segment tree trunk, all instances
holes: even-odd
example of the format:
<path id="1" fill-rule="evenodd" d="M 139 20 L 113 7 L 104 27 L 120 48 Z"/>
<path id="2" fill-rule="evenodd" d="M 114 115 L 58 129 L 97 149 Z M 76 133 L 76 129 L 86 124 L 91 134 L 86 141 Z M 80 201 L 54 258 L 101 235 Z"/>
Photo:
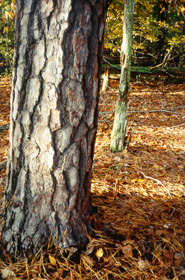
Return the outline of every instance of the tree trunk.
<path id="1" fill-rule="evenodd" d="M 167 39 L 167 30 L 164 23 L 167 22 L 168 18 L 168 12 L 169 2 L 165 0 L 159 0 L 154 3 L 152 15 L 156 20 L 158 22 L 162 24 L 159 27 L 159 33 L 154 52 L 157 51 L 157 64 L 161 64 L 163 62 L 165 55 L 166 49 L 168 44 Z"/>
<path id="2" fill-rule="evenodd" d="M 112 134 L 111 135 L 111 139 L 110 148 L 112 152 L 118 152 L 124 149 L 127 118 L 126 118 L 128 98 L 130 78 L 131 68 L 131 58 L 132 44 L 133 24 L 134 4 L 135 0 L 125 0 L 124 12 L 123 33 L 123 40 L 121 50 L 121 73 L 119 89 L 118 93 L 118 97 L 114 121 Z"/>
<path id="3" fill-rule="evenodd" d="M 102 87 L 102 92 L 106 92 L 109 84 L 109 67 L 106 65 L 105 64 L 104 77 Z"/>
<path id="4" fill-rule="evenodd" d="M 107 7 L 106 0 L 60 0 L 56 1 L 48 0 L 27 0 L 23 1 L 17 0 L 15 50 L 11 101 L 10 144 L 7 171 L 7 184 L 4 199 L 5 210 L 2 237 L 7 249 L 12 252 L 19 252 L 26 249 L 35 251 L 52 238 L 56 245 L 64 248 L 84 246 L 87 241 L 86 234 L 90 228 L 91 202 L 90 188 L 92 163 L 98 115 L 98 95 L 100 83 L 105 20 Z"/>

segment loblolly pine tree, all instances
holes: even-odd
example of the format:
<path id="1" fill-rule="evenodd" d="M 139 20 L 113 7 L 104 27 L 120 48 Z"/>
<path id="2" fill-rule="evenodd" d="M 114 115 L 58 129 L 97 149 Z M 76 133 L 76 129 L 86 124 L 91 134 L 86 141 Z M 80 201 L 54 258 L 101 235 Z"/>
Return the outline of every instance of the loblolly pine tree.
<path id="1" fill-rule="evenodd" d="M 2 231 L 2 239 L 7 249 L 11 252 L 21 252 L 25 250 L 36 250 L 48 242 L 49 237 L 53 239 L 56 245 L 62 248 L 84 246 L 87 241 L 86 235 L 91 226 L 91 195 L 90 191 L 92 163 L 98 116 L 98 95 L 100 83 L 106 13 L 109 3 L 105 0 L 17 0 L 15 46 L 11 99 L 10 136 L 10 144 L 7 168 L 7 183 L 4 198 L 4 223 Z"/>

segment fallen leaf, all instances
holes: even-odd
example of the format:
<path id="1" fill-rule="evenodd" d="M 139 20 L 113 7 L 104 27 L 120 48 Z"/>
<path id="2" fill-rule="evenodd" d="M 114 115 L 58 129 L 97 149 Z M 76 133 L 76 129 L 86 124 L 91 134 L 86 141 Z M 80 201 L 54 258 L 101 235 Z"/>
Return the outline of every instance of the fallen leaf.
<path id="1" fill-rule="evenodd" d="M 2 279 L 7 279 L 5 278 L 12 277 L 13 276 L 14 278 L 15 274 L 10 268 L 7 267 L 1 270 L 1 275 Z"/>
<path id="2" fill-rule="evenodd" d="M 142 270 L 146 268 L 147 267 L 151 266 L 151 264 L 148 260 L 144 260 L 140 258 L 139 258 L 137 263 L 140 270 L 141 269 Z"/>
<path id="3" fill-rule="evenodd" d="M 102 256 L 103 258 L 103 255 L 104 253 L 102 248 L 99 248 L 96 252 L 96 256 L 99 260 Z"/>
<path id="4" fill-rule="evenodd" d="M 146 266 L 145 261 L 140 258 L 139 259 L 137 263 L 139 268 L 139 269 L 143 270 Z"/>
<path id="5" fill-rule="evenodd" d="M 124 241 L 123 240 L 123 245 L 132 244 L 136 241 L 134 240 L 128 239 Z"/>
<path id="6" fill-rule="evenodd" d="M 54 266 L 56 266 L 56 259 L 50 255 L 49 254 L 49 259 L 50 263 Z"/>
<path id="7" fill-rule="evenodd" d="M 126 246 L 121 246 L 121 249 L 123 253 L 126 257 L 131 258 L 133 257 L 132 246 L 130 245 L 124 245 Z"/>
<path id="8" fill-rule="evenodd" d="M 175 253 L 174 256 L 174 265 L 176 266 L 180 266 L 183 260 L 184 259 L 182 254 L 180 253 Z"/>
<path id="9" fill-rule="evenodd" d="M 168 252 L 164 252 L 163 255 L 164 256 L 166 260 L 172 261 L 172 257 Z"/>

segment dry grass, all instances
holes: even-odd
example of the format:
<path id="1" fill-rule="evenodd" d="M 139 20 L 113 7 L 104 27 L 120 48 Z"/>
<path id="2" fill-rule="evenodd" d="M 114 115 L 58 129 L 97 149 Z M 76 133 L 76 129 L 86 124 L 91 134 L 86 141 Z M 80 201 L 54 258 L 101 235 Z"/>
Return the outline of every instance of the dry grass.
<path id="1" fill-rule="evenodd" d="M 185 84 L 179 85 L 169 85 L 165 86 L 161 83 L 133 84 L 130 99 L 130 106 L 128 120 L 128 125 L 131 132 L 131 141 L 127 150 L 121 153 L 113 154 L 109 151 L 110 136 L 113 120 L 113 114 L 118 83 L 111 81 L 109 91 L 105 94 L 101 93 L 99 125 L 94 162 L 92 188 L 93 204 L 98 210 L 93 219 L 95 226 L 94 237 L 89 237 L 89 242 L 86 249 L 80 253 L 65 252 L 55 248 L 51 241 L 47 248 L 43 248 L 34 256 L 11 259 L 9 255 L 2 250 L 0 266 L 0 271 L 7 266 L 12 273 L 11 279 L 87 279 L 116 280 L 120 279 L 163 280 L 171 279 L 178 280 L 185 279 L 185 197 L 184 193 L 185 183 L 185 114 Z M 0 184 L 3 186 L 6 172 L 2 171 Z M 1 147 L 1 154 L 6 153 Z"/>

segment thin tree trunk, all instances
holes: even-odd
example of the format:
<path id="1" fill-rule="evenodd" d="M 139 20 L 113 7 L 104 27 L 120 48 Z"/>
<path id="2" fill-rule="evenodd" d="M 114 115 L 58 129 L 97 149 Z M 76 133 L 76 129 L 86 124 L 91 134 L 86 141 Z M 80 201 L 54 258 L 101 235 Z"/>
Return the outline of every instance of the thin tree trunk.
<path id="1" fill-rule="evenodd" d="M 181 24 L 181 32 L 180 45 L 179 60 L 179 62 L 178 67 L 181 68 L 182 68 L 182 64 L 183 58 L 182 56 L 183 52 L 183 41 L 182 43 L 183 35 L 183 24 Z"/>
<path id="2" fill-rule="evenodd" d="M 106 65 L 105 64 L 104 77 L 102 87 L 102 92 L 106 92 L 107 89 L 109 84 L 109 67 Z"/>
<path id="3" fill-rule="evenodd" d="M 127 115 L 127 108 L 129 88 L 130 81 L 131 63 L 132 40 L 133 28 L 133 22 L 134 6 L 135 0 L 125 0 L 124 12 L 123 33 L 123 40 L 121 50 L 121 73 L 119 89 L 115 115 L 113 127 L 111 138 L 110 148 L 112 152 L 118 152 L 124 149 L 127 120 L 126 113 Z"/>
<path id="4" fill-rule="evenodd" d="M 51 237 L 59 247 L 82 247 L 87 241 L 86 232 L 90 229 L 91 201 L 90 187 L 91 183 L 91 173 L 98 114 L 98 95 L 100 83 L 105 20 L 107 7 L 106 1 L 102 0 L 95 1 L 91 0 L 61 0 L 57 1 L 47 0 L 27 0 L 23 1 L 17 0 L 17 10 L 14 67 L 11 100 L 10 144 L 7 175 L 7 185 L 4 198 L 5 212 L 4 217 L 5 221 L 2 232 L 2 238 L 8 250 L 17 252 L 26 249 L 35 250 L 48 242 Z"/>

